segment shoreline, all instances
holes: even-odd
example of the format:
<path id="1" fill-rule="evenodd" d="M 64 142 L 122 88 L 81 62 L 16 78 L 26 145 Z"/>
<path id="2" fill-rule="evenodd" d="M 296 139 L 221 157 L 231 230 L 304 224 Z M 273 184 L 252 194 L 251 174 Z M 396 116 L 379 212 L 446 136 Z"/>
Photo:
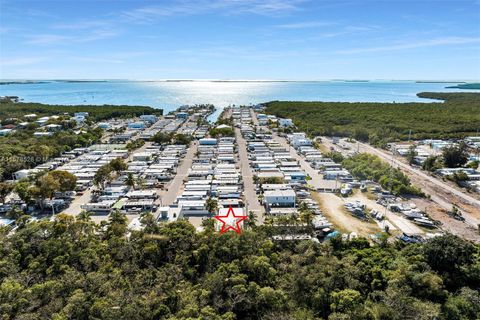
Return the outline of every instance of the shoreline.
<path id="1" fill-rule="evenodd" d="M 291 83 L 336 83 L 340 82 L 351 83 L 379 83 L 402 82 L 407 82 L 423 84 L 477 84 L 480 80 L 426 80 L 404 79 L 305 79 L 301 80 L 289 79 L 19 79 L 0 79 L 0 85 L 29 84 L 56 83 L 91 83 L 114 82 L 129 82 L 138 83 L 159 82 L 163 83 L 174 82 L 207 82 L 220 83 L 224 82 L 229 83 L 280 83 L 284 82 Z"/>

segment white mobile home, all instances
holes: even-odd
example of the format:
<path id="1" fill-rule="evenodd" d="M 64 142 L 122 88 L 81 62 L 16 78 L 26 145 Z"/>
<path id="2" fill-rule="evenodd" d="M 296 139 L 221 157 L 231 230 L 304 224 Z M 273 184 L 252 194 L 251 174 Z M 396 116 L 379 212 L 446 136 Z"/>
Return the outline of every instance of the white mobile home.
<path id="1" fill-rule="evenodd" d="M 294 190 L 271 190 L 264 192 L 264 200 L 267 208 L 274 207 L 295 207 L 296 196 Z"/>

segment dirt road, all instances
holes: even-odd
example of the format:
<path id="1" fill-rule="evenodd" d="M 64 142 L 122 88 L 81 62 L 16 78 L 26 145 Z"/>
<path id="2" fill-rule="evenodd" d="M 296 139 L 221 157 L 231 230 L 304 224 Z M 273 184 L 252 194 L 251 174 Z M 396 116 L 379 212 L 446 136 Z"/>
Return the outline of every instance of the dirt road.
<path id="1" fill-rule="evenodd" d="M 465 222 L 472 227 L 477 228 L 480 221 L 480 201 L 474 197 L 462 192 L 438 179 L 427 174 L 421 170 L 410 166 L 409 164 L 405 163 L 403 159 L 395 157 L 389 152 L 375 148 L 367 144 L 361 143 L 350 144 L 349 147 L 363 153 L 367 153 L 375 155 L 379 157 L 386 162 L 403 171 L 410 179 L 413 185 L 421 188 L 425 193 L 430 195 L 433 201 L 445 210 L 451 210 L 453 203 L 462 209 Z M 346 151 L 333 144 L 329 138 L 322 137 L 322 142 L 327 148 L 332 148 L 343 153 Z M 343 144 L 348 144 L 342 141 Z"/>
<path id="2" fill-rule="evenodd" d="M 376 223 L 362 220 L 348 213 L 344 208 L 344 204 L 350 200 L 341 198 L 334 194 L 330 193 L 324 193 L 312 192 L 312 197 L 318 204 L 326 218 L 334 225 L 336 229 L 343 233 L 349 233 L 354 232 L 361 236 L 367 237 L 368 235 L 380 233 L 381 231 L 380 227 Z"/>
<path id="3" fill-rule="evenodd" d="M 374 209 L 380 212 L 385 213 L 386 218 L 391 222 L 400 230 L 405 233 L 410 234 L 424 234 L 425 232 L 419 227 L 404 217 L 396 214 L 392 212 L 381 205 L 372 200 L 368 198 L 361 192 L 357 192 L 346 199 L 350 199 L 350 201 L 357 200 L 366 205 L 370 209 Z"/>

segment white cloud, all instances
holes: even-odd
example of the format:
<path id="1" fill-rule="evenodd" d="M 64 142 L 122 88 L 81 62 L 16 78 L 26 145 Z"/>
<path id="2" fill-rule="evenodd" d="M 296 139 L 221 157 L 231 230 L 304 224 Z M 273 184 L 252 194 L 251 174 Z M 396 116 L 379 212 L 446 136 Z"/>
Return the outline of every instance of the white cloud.
<path id="1" fill-rule="evenodd" d="M 107 30 L 95 30 L 85 35 L 77 37 L 73 37 L 76 42 L 87 42 L 105 39 L 114 37 L 118 35 L 119 33 L 115 31 Z"/>
<path id="2" fill-rule="evenodd" d="M 14 29 L 12 28 L 0 26 L 0 34 L 2 34 L 10 32 Z"/>
<path id="3" fill-rule="evenodd" d="M 74 57 L 73 60 L 80 62 L 84 62 L 101 63 L 122 64 L 126 62 L 123 60 L 107 58 L 87 57 Z"/>
<path id="4" fill-rule="evenodd" d="M 29 44 L 36 44 L 45 45 L 57 43 L 71 40 L 72 38 L 68 36 L 52 34 L 42 34 L 40 35 L 34 35 L 29 37 L 29 40 L 25 41 Z"/>
<path id="5" fill-rule="evenodd" d="M 311 40 L 315 40 L 329 38 L 333 38 L 341 36 L 359 34 L 361 34 L 373 31 L 379 28 L 372 26 L 346 26 L 337 31 L 327 32 L 319 34 L 318 35 L 311 38 Z"/>
<path id="6" fill-rule="evenodd" d="M 129 52 L 115 52 L 107 55 L 89 56 L 73 56 L 71 59 L 75 61 L 82 62 L 102 63 L 119 64 L 126 63 L 128 59 L 148 56 L 153 53 L 145 51 L 131 51 Z"/>
<path id="7" fill-rule="evenodd" d="M 405 42 L 401 43 L 384 46 L 369 47 L 361 48 L 357 48 L 341 50 L 337 51 L 337 53 L 344 54 L 371 53 L 373 52 L 394 51 L 412 49 L 418 48 L 438 46 L 442 46 L 455 45 L 465 44 L 480 43 L 480 38 L 476 37 L 443 37 L 445 38 L 430 39 L 422 41 Z"/>
<path id="8" fill-rule="evenodd" d="M 328 26 L 334 25 L 337 24 L 333 22 L 321 21 L 303 21 L 305 22 L 301 22 L 286 24 L 277 25 L 276 27 L 278 28 L 285 29 L 299 29 L 312 28 Z"/>
<path id="9" fill-rule="evenodd" d="M 112 27 L 112 21 L 108 20 L 82 20 L 74 22 L 62 23 L 61 23 L 53 25 L 52 27 L 56 29 L 75 30 L 94 29 L 101 28 L 103 29 Z"/>
<path id="10" fill-rule="evenodd" d="M 230 13 L 249 13 L 261 15 L 273 15 L 285 13 L 294 12 L 300 10 L 300 4 L 306 2 L 303 0 L 239 0 L 233 0 L 231 1 L 225 0 L 222 2 L 231 3 L 235 3 L 239 6 L 236 8 L 234 7 Z"/>
<path id="11" fill-rule="evenodd" d="M 109 38 L 117 36 L 118 34 L 117 32 L 106 30 L 95 30 L 90 32 L 74 35 L 52 34 L 42 34 L 29 36 L 29 38 L 26 42 L 27 44 L 46 45 L 66 43 L 82 43 L 100 40 Z"/>
<path id="12" fill-rule="evenodd" d="M 296 11 L 300 10 L 299 5 L 307 0 L 177 0 L 167 4 L 146 6 L 123 12 L 122 16 L 129 20 L 142 23 L 146 23 L 154 21 L 159 18 L 163 17 L 179 15 L 193 15 L 217 12 L 224 14 L 243 14 L 247 13 L 261 15 L 274 15 Z"/>
<path id="13" fill-rule="evenodd" d="M 22 66 L 35 64 L 41 62 L 45 60 L 45 58 L 41 57 L 18 57 L 14 58 L 10 58 L 12 59 L 4 58 L 0 59 L 0 64 L 2 67 L 9 66 Z"/>

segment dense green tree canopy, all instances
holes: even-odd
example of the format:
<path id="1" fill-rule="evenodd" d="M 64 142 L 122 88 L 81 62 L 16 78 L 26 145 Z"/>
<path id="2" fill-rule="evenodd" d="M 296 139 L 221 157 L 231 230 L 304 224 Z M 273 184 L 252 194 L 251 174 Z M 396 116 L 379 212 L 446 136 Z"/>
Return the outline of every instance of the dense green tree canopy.
<path id="1" fill-rule="evenodd" d="M 209 130 L 209 132 L 210 136 L 215 138 L 220 137 L 233 137 L 235 134 L 235 132 L 233 128 L 231 127 L 227 127 L 223 128 L 213 128 Z"/>
<path id="2" fill-rule="evenodd" d="M 98 106 L 92 105 L 78 105 L 74 106 L 68 105 L 52 105 L 36 103 L 28 103 L 0 102 L 0 120 L 3 120 L 7 118 L 22 118 L 24 115 L 33 113 L 40 117 L 55 115 L 62 115 L 67 112 L 71 117 L 76 112 L 88 112 L 90 120 L 98 121 L 113 118 L 126 118 L 138 116 L 145 114 L 154 114 L 161 115 L 164 111 L 161 109 L 155 109 L 150 107 L 144 106 L 109 105 Z"/>
<path id="3" fill-rule="evenodd" d="M 418 93 L 419 97 L 445 100 L 445 102 L 421 103 L 356 103 L 334 102 L 305 102 L 275 101 L 266 104 L 266 112 L 285 118 L 292 118 L 299 129 L 314 136 L 325 135 L 350 136 L 362 141 L 366 141 L 379 145 L 398 139 L 446 138 L 461 137 L 477 132 L 480 121 L 480 93 L 433 93 Z"/>
<path id="4" fill-rule="evenodd" d="M 174 135 L 170 133 L 158 132 L 151 138 L 151 142 L 152 141 L 159 144 L 167 144 L 171 142 L 173 136 Z"/>
<path id="5" fill-rule="evenodd" d="M 421 190 L 411 185 L 409 178 L 400 170 L 396 168 L 393 168 L 388 164 L 384 162 L 377 156 L 365 153 L 360 153 L 344 159 L 341 164 L 356 178 L 362 180 L 372 180 L 380 183 L 382 187 L 392 192 L 397 195 L 405 194 L 423 196 Z"/>
<path id="6" fill-rule="evenodd" d="M 112 170 L 119 174 L 120 172 L 128 169 L 128 166 L 123 159 L 119 158 L 115 158 L 117 159 L 112 159 L 109 164 Z"/>
<path id="7" fill-rule="evenodd" d="M 189 145 L 193 138 L 191 135 L 181 134 L 175 134 L 172 141 L 173 144 L 184 145 Z"/>
<path id="8" fill-rule="evenodd" d="M 466 145 L 462 143 L 463 144 L 450 146 L 443 149 L 442 154 L 445 166 L 449 167 L 450 168 L 454 168 L 462 166 L 467 163 L 468 159 L 468 154 L 467 150 Z"/>
<path id="9" fill-rule="evenodd" d="M 158 225 L 152 215 L 147 214 L 142 217 L 144 231 L 127 231 L 126 216 L 115 211 L 106 223 L 99 226 L 92 223 L 86 213 L 75 218 L 60 214 L 54 222 L 41 221 L 25 224 L 7 237 L 7 229 L 0 229 L 0 315 L 4 319 L 251 319 L 476 319 L 479 315 L 480 262 L 478 246 L 449 235 L 431 240 L 426 243 L 406 246 L 384 242 L 372 246 L 365 238 L 345 242 L 338 237 L 324 243 L 271 241 L 272 227 L 254 227 L 239 234 L 233 233 L 219 234 L 209 227 L 198 234 L 192 225 L 184 221 Z"/>
<path id="10" fill-rule="evenodd" d="M 14 188 L 14 185 L 11 183 L 4 182 L 0 182 L 0 203 L 4 203 L 6 198 Z"/>
<path id="11" fill-rule="evenodd" d="M 78 147 L 85 147 L 99 141 L 102 135 L 102 130 L 97 128 L 78 134 L 71 130 L 64 131 L 56 133 L 52 136 L 46 137 L 33 137 L 33 131 L 25 130 L 16 133 L 5 137 L 0 137 L 0 168 L 3 168 L 0 172 L 0 180 L 5 179 L 12 179 L 12 174 L 18 170 L 30 168 L 47 161 L 52 158 L 59 156 L 62 152 L 69 151 Z"/>
<path id="12" fill-rule="evenodd" d="M 71 191 L 75 189 L 77 179 L 75 175 L 66 171 L 59 170 L 55 170 L 48 173 L 46 174 L 53 178 L 53 180 L 57 181 L 59 185 L 58 191 L 62 191 L 63 192 L 67 191 Z"/>
<path id="13" fill-rule="evenodd" d="M 145 141 L 142 139 L 138 139 L 130 141 L 126 144 L 126 149 L 130 152 L 131 152 L 141 147 L 145 144 Z"/>

